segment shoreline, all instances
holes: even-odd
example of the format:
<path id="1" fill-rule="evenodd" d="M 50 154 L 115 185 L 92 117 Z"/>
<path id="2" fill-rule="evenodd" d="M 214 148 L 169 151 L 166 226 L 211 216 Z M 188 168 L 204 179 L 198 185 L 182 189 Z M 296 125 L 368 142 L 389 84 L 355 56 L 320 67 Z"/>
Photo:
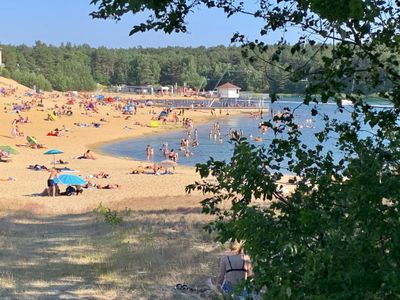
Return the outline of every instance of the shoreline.
<path id="1" fill-rule="evenodd" d="M 137 135 L 129 137 L 121 137 L 106 141 L 102 141 L 92 144 L 85 145 L 87 148 L 93 150 L 97 153 L 105 156 L 109 156 L 114 158 L 118 158 L 126 160 L 130 160 L 136 162 L 145 163 L 149 162 L 137 159 L 135 159 L 132 157 L 127 157 L 116 155 L 114 155 L 109 152 L 102 151 L 101 147 L 112 144 L 120 142 L 129 141 L 141 138 L 145 136 L 145 133 L 141 133 Z M 201 125 L 205 125 L 215 120 L 219 120 L 229 118 L 234 116 L 243 115 L 243 113 L 236 107 L 235 114 L 230 115 L 226 116 L 227 115 L 214 117 L 213 119 L 203 120 L 197 123 L 197 126 Z M 175 128 L 162 128 L 161 126 L 160 130 L 151 132 L 150 136 L 154 137 L 154 136 L 167 134 L 180 131 L 185 129 L 183 127 Z M 180 169 L 182 167 L 191 168 L 195 169 L 195 166 L 191 167 L 186 165 L 179 165 Z M 200 108 L 194 111 L 202 112 Z"/>

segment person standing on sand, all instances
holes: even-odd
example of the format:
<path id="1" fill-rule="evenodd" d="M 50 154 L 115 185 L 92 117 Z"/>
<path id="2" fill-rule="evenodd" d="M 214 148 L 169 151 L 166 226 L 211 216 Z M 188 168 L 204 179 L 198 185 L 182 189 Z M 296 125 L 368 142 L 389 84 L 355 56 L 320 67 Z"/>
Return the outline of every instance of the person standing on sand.
<path id="1" fill-rule="evenodd" d="M 48 180 L 47 179 L 48 192 L 48 196 L 50 196 L 54 197 L 56 193 L 56 184 L 54 179 L 59 177 L 58 176 L 59 171 L 56 169 L 52 169 L 48 171 L 50 172 L 50 174 Z"/>
<path id="2" fill-rule="evenodd" d="M 16 119 L 14 119 L 12 123 L 12 129 L 11 134 L 13 138 L 16 138 L 18 135 L 18 129 L 17 124 L 18 120 Z"/>

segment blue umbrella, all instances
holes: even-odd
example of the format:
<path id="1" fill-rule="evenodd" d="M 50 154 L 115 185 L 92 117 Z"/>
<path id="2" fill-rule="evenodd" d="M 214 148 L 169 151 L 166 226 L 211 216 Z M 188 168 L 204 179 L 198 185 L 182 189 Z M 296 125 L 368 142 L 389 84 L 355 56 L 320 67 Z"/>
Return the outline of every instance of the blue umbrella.
<path id="1" fill-rule="evenodd" d="M 85 180 L 78 176 L 70 174 L 62 174 L 60 175 L 54 179 L 55 183 L 58 184 L 60 183 L 66 185 L 84 185 L 88 183 Z"/>
<path id="2" fill-rule="evenodd" d="M 47 154 L 54 154 L 52 155 L 56 154 L 58 154 L 65 153 L 63 151 L 56 149 L 52 149 L 47 151 L 43 154 L 49 155 Z"/>
<path id="3" fill-rule="evenodd" d="M 55 167 L 55 155 L 58 154 L 64 153 L 63 151 L 56 149 L 52 149 L 47 151 L 43 154 L 48 155 L 53 155 L 53 164 Z"/>

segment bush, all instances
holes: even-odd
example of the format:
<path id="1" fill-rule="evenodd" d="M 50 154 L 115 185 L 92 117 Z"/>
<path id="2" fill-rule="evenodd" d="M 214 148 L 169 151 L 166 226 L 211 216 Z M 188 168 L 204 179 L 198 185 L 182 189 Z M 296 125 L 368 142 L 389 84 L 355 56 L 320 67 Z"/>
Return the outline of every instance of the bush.
<path id="1" fill-rule="evenodd" d="M 122 214 L 105 206 L 101 203 L 100 203 L 97 208 L 94 209 L 93 212 L 97 213 L 103 216 L 104 217 L 104 221 L 108 224 L 114 225 L 118 225 L 122 223 L 123 219 Z"/>
<path id="2" fill-rule="evenodd" d="M 34 74 L 36 73 L 17 70 L 12 73 L 11 74 L 11 78 L 18 82 L 19 83 L 28 87 L 33 88 L 35 87 L 46 91 L 52 91 L 52 86 L 50 82 L 41 74 L 38 75 Z"/>
<path id="3" fill-rule="evenodd" d="M 0 72 L 0 75 L 6 78 L 10 78 L 11 76 L 11 74 L 9 70 L 5 68 L 2 68 Z"/>

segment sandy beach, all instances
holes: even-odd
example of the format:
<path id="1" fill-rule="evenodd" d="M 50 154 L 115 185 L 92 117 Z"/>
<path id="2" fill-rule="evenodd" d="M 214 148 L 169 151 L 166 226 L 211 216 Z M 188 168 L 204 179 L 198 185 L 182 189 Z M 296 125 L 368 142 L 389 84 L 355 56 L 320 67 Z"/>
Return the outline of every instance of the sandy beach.
<path id="1" fill-rule="evenodd" d="M 63 115 L 53 121 L 45 120 L 56 106 L 66 105 L 70 97 L 61 93 L 45 93 L 41 96 L 43 100 L 43 107 L 33 107 L 28 111 L 23 111 L 19 114 L 24 118 L 28 117 L 29 123 L 17 124 L 24 137 L 12 138 L 12 121 L 19 116 L 10 109 L 10 104 L 31 100 L 33 96 L 26 96 L 31 90 L 8 79 L 1 78 L 0 87 L 15 89 L 11 95 L 0 95 L 1 112 L 0 145 L 9 145 L 19 150 L 19 154 L 13 155 L 10 162 L 0 163 L 0 179 L 11 177 L 16 180 L 0 181 L 0 209 L 9 211 L 20 210 L 43 214 L 54 214 L 87 212 L 98 206 L 100 202 L 116 209 L 128 207 L 134 210 L 159 209 L 171 209 L 181 207 L 199 207 L 199 195 L 185 195 L 184 187 L 199 178 L 194 168 L 179 166 L 174 174 L 169 174 L 156 176 L 152 174 L 129 174 L 135 167 L 151 165 L 147 162 L 141 162 L 126 158 L 119 158 L 101 154 L 96 149 L 100 144 L 116 140 L 127 139 L 145 135 L 150 135 L 173 130 L 182 130 L 182 122 L 162 124 L 157 128 L 150 128 L 151 116 L 148 111 L 161 112 L 162 107 L 139 107 L 136 115 L 125 115 L 115 109 L 115 103 L 97 106 L 98 112 L 86 111 L 79 105 L 80 98 L 76 99 L 75 104 L 69 105 L 72 109 L 72 116 Z M 70 197 L 65 196 L 51 197 L 39 195 L 45 189 L 49 172 L 30 170 L 27 166 L 37 164 L 52 168 L 53 156 L 42 154 L 49 149 L 59 149 L 65 153 L 56 156 L 57 160 L 68 161 L 67 165 L 56 165 L 56 167 L 67 167 L 79 171 L 79 175 L 87 179 L 91 175 L 104 171 L 111 176 L 106 179 L 91 179 L 98 184 L 118 183 L 122 186 L 117 189 L 106 190 L 94 189 L 85 189 L 83 195 Z M 194 109 L 185 111 L 184 117 L 193 119 L 195 125 L 227 116 L 212 116 L 209 110 Z M 46 149 L 33 149 L 27 146 L 26 136 L 34 136 L 38 142 L 45 145 Z M 82 160 L 73 158 L 83 154 L 88 148 L 95 154 L 96 160 Z M 57 128 L 67 128 L 60 136 L 48 136 L 47 133 Z M 76 123 L 84 124 L 101 123 L 101 127 L 78 127 Z M 132 98 L 132 95 L 117 95 L 123 98 Z M 231 111 L 230 114 L 236 114 L 240 111 Z M 102 118 L 106 122 L 99 122 Z"/>

